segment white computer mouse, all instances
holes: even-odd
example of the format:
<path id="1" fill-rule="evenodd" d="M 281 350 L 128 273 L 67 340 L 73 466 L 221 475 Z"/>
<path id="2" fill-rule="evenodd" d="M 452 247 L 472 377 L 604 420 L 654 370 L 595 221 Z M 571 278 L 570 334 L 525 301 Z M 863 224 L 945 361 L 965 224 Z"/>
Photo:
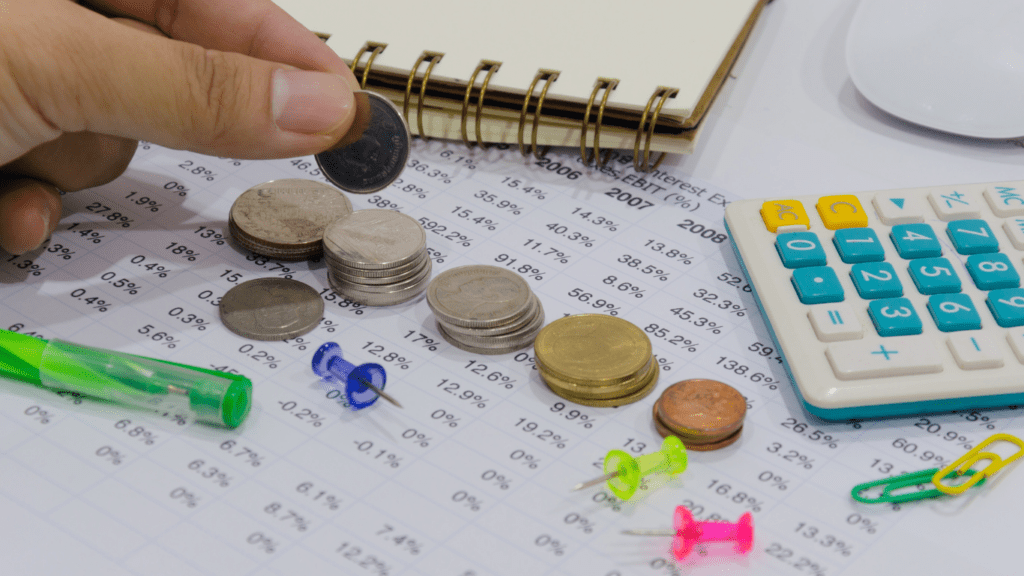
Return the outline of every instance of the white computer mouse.
<path id="1" fill-rule="evenodd" d="M 1024 136 L 1024 0 L 861 0 L 850 27 L 846 48 L 848 69 L 854 85 L 873 104 L 896 116 L 920 125 L 960 135 L 983 138 L 1016 138 Z"/>

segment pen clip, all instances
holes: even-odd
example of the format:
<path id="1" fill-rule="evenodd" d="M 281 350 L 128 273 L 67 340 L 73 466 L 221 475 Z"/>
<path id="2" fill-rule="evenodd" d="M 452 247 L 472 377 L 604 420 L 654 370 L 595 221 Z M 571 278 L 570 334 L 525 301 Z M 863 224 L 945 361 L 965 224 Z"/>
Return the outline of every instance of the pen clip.
<path id="1" fill-rule="evenodd" d="M 1007 434 L 996 434 L 991 436 L 950 464 L 935 473 L 932 480 L 938 490 L 946 494 L 956 495 L 981 482 L 986 478 L 993 475 L 1008 464 L 1024 455 L 1024 441 L 1014 436 Z M 976 471 L 972 478 L 963 484 L 952 486 L 942 484 L 941 480 L 947 477 L 953 471 L 963 474 L 970 472 L 975 464 L 985 459 L 991 462 L 984 468 Z M 982 452 L 982 450 L 999 441 L 1005 441 L 1016 445 L 1019 449 L 1006 459 L 992 452 Z"/>
<path id="2" fill-rule="evenodd" d="M 923 485 L 935 482 L 935 478 L 941 471 L 936 468 L 930 468 L 897 476 L 868 482 L 857 485 L 851 490 L 851 495 L 856 501 L 867 504 L 884 503 L 900 503 L 936 497 L 944 493 L 936 488 L 930 489 L 919 489 Z M 962 474 L 954 470 L 940 478 L 958 477 L 964 475 L 973 477 L 977 476 L 978 480 L 970 479 L 972 485 L 981 485 L 985 480 L 985 476 L 973 470 L 968 470 Z M 860 493 L 878 486 L 883 486 L 881 494 L 875 498 L 865 497 Z M 909 492 L 894 494 L 894 492 L 908 488 L 916 488 Z"/>

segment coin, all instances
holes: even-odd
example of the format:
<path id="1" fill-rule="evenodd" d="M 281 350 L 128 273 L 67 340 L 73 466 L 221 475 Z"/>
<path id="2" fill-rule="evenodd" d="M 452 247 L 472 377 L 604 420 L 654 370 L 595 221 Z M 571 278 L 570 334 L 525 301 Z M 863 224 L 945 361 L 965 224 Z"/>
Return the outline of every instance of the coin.
<path id="1" fill-rule="evenodd" d="M 448 333 L 440 322 L 437 322 L 436 326 L 441 336 L 450 344 L 462 350 L 476 354 L 495 355 L 513 352 L 529 346 L 532 341 L 528 341 L 520 345 L 513 345 L 497 348 L 485 348 L 468 345 L 459 340 L 455 339 L 452 335 Z"/>
<path id="2" fill-rule="evenodd" d="M 531 294 L 531 299 L 529 307 L 520 318 L 510 323 L 492 328 L 469 328 L 461 326 L 449 324 L 439 320 L 444 326 L 447 332 L 456 337 L 464 335 L 482 338 L 506 335 L 521 329 L 532 322 L 537 316 L 539 312 L 543 317 L 543 309 L 536 295 Z"/>
<path id="3" fill-rule="evenodd" d="M 400 267 L 421 256 L 426 247 L 426 236 L 421 224 L 411 217 L 396 211 L 381 209 L 368 209 L 354 212 L 331 223 L 324 231 L 323 239 L 325 252 L 334 260 L 345 265 L 363 269 L 383 270 Z"/>
<path id="4" fill-rule="evenodd" d="M 339 282 L 334 276 L 333 272 L 328 273 L 329 282 L 334 290 L 352 301 L 369 306 L 387 306 L 399 304 L 410 300 L 422 293 L 429 280 L 431 269 L 429 262 L 425 272 L 414 284 L 403 283 L 401 288 L 375 292 L 363 289 L 366 288 L 381 289 L 394 288 L 386 286 L 365 286 Z"/>
<path id="5" fill-rule="evenodd" d="M 354 281 L 363 282 L 354 278 L 370 280 L 371 279 L 382 279 L 395 277 L 412 272 L 414 273 L 424 266 L 429 257 L 425 250 L 421 254 L 409 262 L 400 266 L 383 270 L 359 268 L 345 263 L 326 253 L 326 262 L 334 269 L 343 271 L 346 276 L 352 277 Z"/>
<path id="6" fill-rule="evenodd" d="M 390 286 L 415 277 L 419 275 L 426 269 L 431 266 L 431 262 L 428 256 L 416 261 L 417 266 L 391 276 L 383 277 L 368 277 L 351 274 L 355 270 L 348 267 L 332 267 L 331 271 L 336 279 L 341 283 L 352 284 L 358 286 L 388 285 Z"/>
<path id="7" fill-rule="evenodd" d="M 545 319 L 542 307 L 538 314 L 534 315 L 530 323 L 519 329 L 509 333 L 495 336 L 486 336 L 482 337 L 464 334 L 456 334 L 446 329 L 450 335 L 466 345 L 482 348 L 502 348 L 510 346 L 523 347 L 533 342 L 538 331 L 542 328 Z"/>
<path id="8" fill-rule="evenodd" d="M 430 274 L 432 270 L 432 266 L 431 262 L 428 258 L 424 263 L 420 270 L 416 271 L 415 275 L 402 279 L 396 279 L 394 282 L 386 284 L 368 284 L 350 281 L 340 276 L 336 270 L 332 270 L 332 277 L 335 285 L 346 290 L 346 293 L 353 291 L 361 293 L 374 294 L 382 294 L 398 292 L 418 285 L 424 282 Z"/>
<path id="9" fill-rule="evenodd" d="M 697 451 L 711 451 L 726 447 L 734 443 L 740 438 L 742 431 L 742 427 L 735 432 L 721 439 L 705 443 L 696 442 L 690 439 L 685 438 L 666 427 L 663 422 L 655 419 L 655 428 L 662 437 L 675 436 L 681 440 L 688 450 Z"/>
<path id="10" fill-rule="evenodd" d="M 437 318 L 447 324 L 473 328 L 491 328 L 511 323 L 518 319 L 529 309 L 532 293 L 527 282 L 515 273 L 498 267 L 485 265 L 469 265 L 450 269 L 438 275 L 429 285 L 427 291 L 427 303 Z"/>
<path id="11" fill-rule="evenodd" d="M 708 440 L 722 438 L 731 434 L 742 426 L 746 410 L 746 400 L 735 388 L 718 381 L 707 379 L 691 379 L 672 384 L 663 392 L 659 401 L 658 416 L 668 428 L 687 435 Z"/>
<path id="12" fill-rule="evenodd" d="M 649 338 L 642 330 L 626 320 L 611 316 L 592 314 L 582 314 L 561 318 L 547 325 L 538 335 L 534 343 L 538 368 L 566 381 L 587 386 L 603 386 L 626 381 L 633 378 L 652 360 L 652 348 Z"/>
<path id="13" fill-rule="evenodd" d="M 561 396 L 575 403 L 593 407 L 615 407 L 637 402 L 650 394 L 657 386 L 657 382 L 660 371 L 660 367 L 658 363 L 654 362 L 650 371 L 641 381 L 641 386 L 636 390 L 622 397 L 603 399 L 591 399 L 576 397 Z"/>
<path id="14" fill-rule="evenodd" d="M 344 193 L 328 185 L 314 181 L 298 179 L 284 179 L 266 182 L 245 191 L 235 200 L 230 210 L 229 221 L 229 230 L 234 238 L 245 247 L 257 253 L 277 258 L 288 257 L 294 254 L 318 254 L 322 249 L 322 238 L 325 227 L 335 219 L 352 213 L 352 205 Z"/>
<path id="15" fill-rule="evenodd" d="M 384 189 L 396 179 L 405 167 L 411 147 L 410 134 L 399 110 L 386 98 L 370 91 L 355 91 L 355 120 L 347 135 L 332 148 L 315 156 L 319 168 L 333 184 L 346 191 L 359 194 L 367 194 Z"/>
<path id="16" fill-rule="evenodd" d="M 220 316 L 226 327 L 233 332 L 246 338 L 257 340 L 283 340 L 299 336 L 313 330 L 323 317 L 324 303 L 316 289 L 296 280 L 281 278 L 261 278 L 244 282 L 229 290 L 222 298 L 219 306 Z"/>
<path id="17" fill-rule="evenodd" d="M 625 381 L 601 386 L 593 386 L 569 382 L 539 367 L 543 379 L 551 389 L 558 389 L 558 393 L 565 397 L 569 397 L 595 400 L 621 397 L 629 394 L 643 386 L 643 377 L 649 375 L 651 368 L 650 362 L 635 377 Z"/>

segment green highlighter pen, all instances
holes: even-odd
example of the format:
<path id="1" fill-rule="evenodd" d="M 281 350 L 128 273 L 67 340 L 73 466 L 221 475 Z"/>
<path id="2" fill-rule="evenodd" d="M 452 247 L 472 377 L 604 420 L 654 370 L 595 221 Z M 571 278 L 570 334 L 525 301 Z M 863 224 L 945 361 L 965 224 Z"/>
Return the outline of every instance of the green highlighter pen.
<path id="1" fill-rule="evenodd" d="M 0 376 L 42 386 L 57 391 L 68 391 L 104 400 L 173 414 L 192 413 L 198 421 L 235 429 L 244 421 L 250 410 L 252 385 L 250 380 L 242 376 L 72 343 L 60 340 L 44 340 L 0 329 Z"/>

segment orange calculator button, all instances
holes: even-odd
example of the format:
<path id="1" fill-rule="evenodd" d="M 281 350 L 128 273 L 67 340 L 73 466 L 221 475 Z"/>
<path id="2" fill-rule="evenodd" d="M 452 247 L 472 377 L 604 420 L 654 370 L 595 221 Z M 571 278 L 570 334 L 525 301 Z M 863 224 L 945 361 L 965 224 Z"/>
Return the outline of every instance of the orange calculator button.
<path id="1" fill-rule="evenodd" d="M 804 226 L 804 230 L 808 230 L 810 226 L 810 220 L 800 201 L 794 200 L 773 200 L 763 202 L 760 213 L 768 231 L 775 233 L 779 227 L 798 226 Z"/>
<path id="2" fill-rule="evenodd" d="M 866 227 L 868 223 L 867 215 L 856 196 L 852 195 L 838 195 L 834 196 L 827 196 L 819 198 L 816 208 L 826 228 L 832 230 L 860 227 Z"/>

